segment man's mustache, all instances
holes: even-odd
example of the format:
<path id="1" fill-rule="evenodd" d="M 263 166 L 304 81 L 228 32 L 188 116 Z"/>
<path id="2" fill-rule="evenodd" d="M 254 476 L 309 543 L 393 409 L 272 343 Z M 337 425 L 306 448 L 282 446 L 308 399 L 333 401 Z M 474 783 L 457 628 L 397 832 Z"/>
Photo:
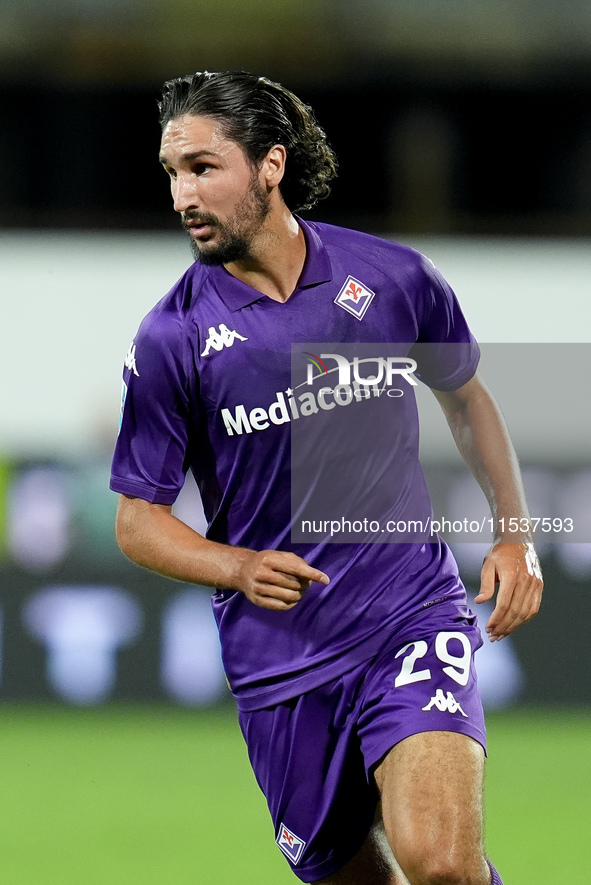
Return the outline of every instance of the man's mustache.
<path id="1" fill-rule="evenodd" d="M 181 221 L 184 227 L 190 227 L 194 225 L 215 225 L 219 223 L 219 221 L 217 217 L 213 215 L 201 214 L 197 212 L 192 213 L 186 212 L 181 213 Z"/>

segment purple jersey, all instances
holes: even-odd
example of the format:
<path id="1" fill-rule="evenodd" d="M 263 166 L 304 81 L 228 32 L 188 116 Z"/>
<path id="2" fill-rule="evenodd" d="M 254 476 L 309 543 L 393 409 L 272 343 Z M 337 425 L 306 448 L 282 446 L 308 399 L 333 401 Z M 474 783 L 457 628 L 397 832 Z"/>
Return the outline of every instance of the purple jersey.
<path id="1" fill-rule="evenodd" d="M 286 303 L 278 303 L 233 277 L 224 267 L 193 265 L 164 299 L 144 319 L 126 360 L 121 428 L 113 463 L 111 489 L 156 503 L 173 504 L 189 469 L 193 472 L 202 495 L 210 540 L 256 549 L 292 550 L 332 579 L 328 586 L 313 584 L 298 605 L 288 612 L 275 612 L 254 606 L 242 593 L 223 589 L 212 597 L 227 675 L 241 710 L 255 709 L 279 702 L 325 683 L 376 654 L 406 619 L 423 609 L 428 620 L 440 607 L 450 610 L 465 605 L 465 594 L 452 557 L 444 543 L 401 544 L 335 543 L 324 537 L 309 543 L 291 542 L 291 424 L 307 414 L 314 394 L 293 392 L 291 369 L 293 344 L 303 342 L 471 344 L 422 372 L 422 379 L 435 389 L 455 389 L 468 381 L 476 370 L 478 351 L 453 293 L 430 262 L 412 249 L 354 231 L 300 220 L 307 242 L 307 259 L 296 289 Z M 406 418 L 405 473 L 409 484 L 399 495 L 422 495 L 424 481 L 418 463 L 418 423 L 414 404 Z"/>

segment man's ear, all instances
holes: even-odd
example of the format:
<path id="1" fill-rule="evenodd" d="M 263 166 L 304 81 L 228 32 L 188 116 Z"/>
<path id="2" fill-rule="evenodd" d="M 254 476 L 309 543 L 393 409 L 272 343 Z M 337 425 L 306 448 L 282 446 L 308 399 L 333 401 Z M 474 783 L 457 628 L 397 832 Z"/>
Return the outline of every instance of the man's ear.
<path id="1" fill-rule="evenodd" d="M 272 147 L 268 152 L 261 164 L 261 171 L 268 188 L 273 189 L 279 185 L 284 175 L 287 152 L 283 145 L 278 144 Z"/>

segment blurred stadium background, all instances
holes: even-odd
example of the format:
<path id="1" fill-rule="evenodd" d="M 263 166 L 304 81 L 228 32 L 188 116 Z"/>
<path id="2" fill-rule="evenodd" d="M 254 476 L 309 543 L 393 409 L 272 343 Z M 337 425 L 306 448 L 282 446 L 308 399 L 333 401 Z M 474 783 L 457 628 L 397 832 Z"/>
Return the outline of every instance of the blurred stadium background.
<path id="1" fill-rule="evenodd" d="M 121 363 L 140 319 L 187 267 L 191 256 L 169 205 L 167 183 L 156 162 L 159 137 L 155 104 L 162 80 L 198 69 L 246 68 L 280 80 L 312 104 L 340 159 L 340 179 L 316 217 L 402 240 L 430 255 L 452 284 L 483 347 L 486 376 L 501 402 L 519 450 L 534 515 L 574 519 L 578 538 L 541 536 L 540 548 L 548 589 L 542 614 L 513 638 L 478 653 L 491 739 L 487 807 L 489 847 L 509 885 L 588 885 L 591 868 L 586 842 L 590 823 L 591 419 L 589 388 L 591 357 L 591 6 L 583 0 L 470 0 L 219 0 L 214 4 L 169 0 L 4 0 L 0 10 L 0 550 L 0 771 L 5 788 L 0 806 L 0 880 L 9 884 L 203 882 L 286 883 L 292 879 L 274 845 L 264 806 L 250 773 L 223 678 L 206 589 L 170 583 L 130 566 L 112 539 L 116 496 L 108 491 L 109 458 L 117 428 Z M 422 396 L 424 462 L 440 513 L 457 519 L 485 512 L 482 495 L 462 469 L 431 402 Z M 469 589 L 475 589 L 482 547 L 466 543 L 455 547 Z M 178 516 L 199 527 L 203 518 L 190 483 L 178 502 Z"/>

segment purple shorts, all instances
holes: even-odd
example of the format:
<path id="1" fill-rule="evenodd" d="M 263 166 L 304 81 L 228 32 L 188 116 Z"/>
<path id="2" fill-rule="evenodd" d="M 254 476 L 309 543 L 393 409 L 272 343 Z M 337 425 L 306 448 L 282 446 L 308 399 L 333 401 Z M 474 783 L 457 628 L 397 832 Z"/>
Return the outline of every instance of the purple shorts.
<path id="1" fill-rule="evenodd" d="M 473 655 L 483 642 L 478 628 L 465 618 L 449 617 L 435 630 L 416 631 L 414 640 L 387 647 L 372 659 L 319 688 L 273 707 L 238 714 L 255 775 L 266 797 L 275 827 L 276 841 L 297 876 L 304 882 L 313 882 L 333 874 L 355 856 L 370 832 L 379 796 L 371 771 L 394 745 L 410 735 L 428 731 L 452 731 L 470 736 L 485 748 L 484 716 L 476 682 Z"/>

